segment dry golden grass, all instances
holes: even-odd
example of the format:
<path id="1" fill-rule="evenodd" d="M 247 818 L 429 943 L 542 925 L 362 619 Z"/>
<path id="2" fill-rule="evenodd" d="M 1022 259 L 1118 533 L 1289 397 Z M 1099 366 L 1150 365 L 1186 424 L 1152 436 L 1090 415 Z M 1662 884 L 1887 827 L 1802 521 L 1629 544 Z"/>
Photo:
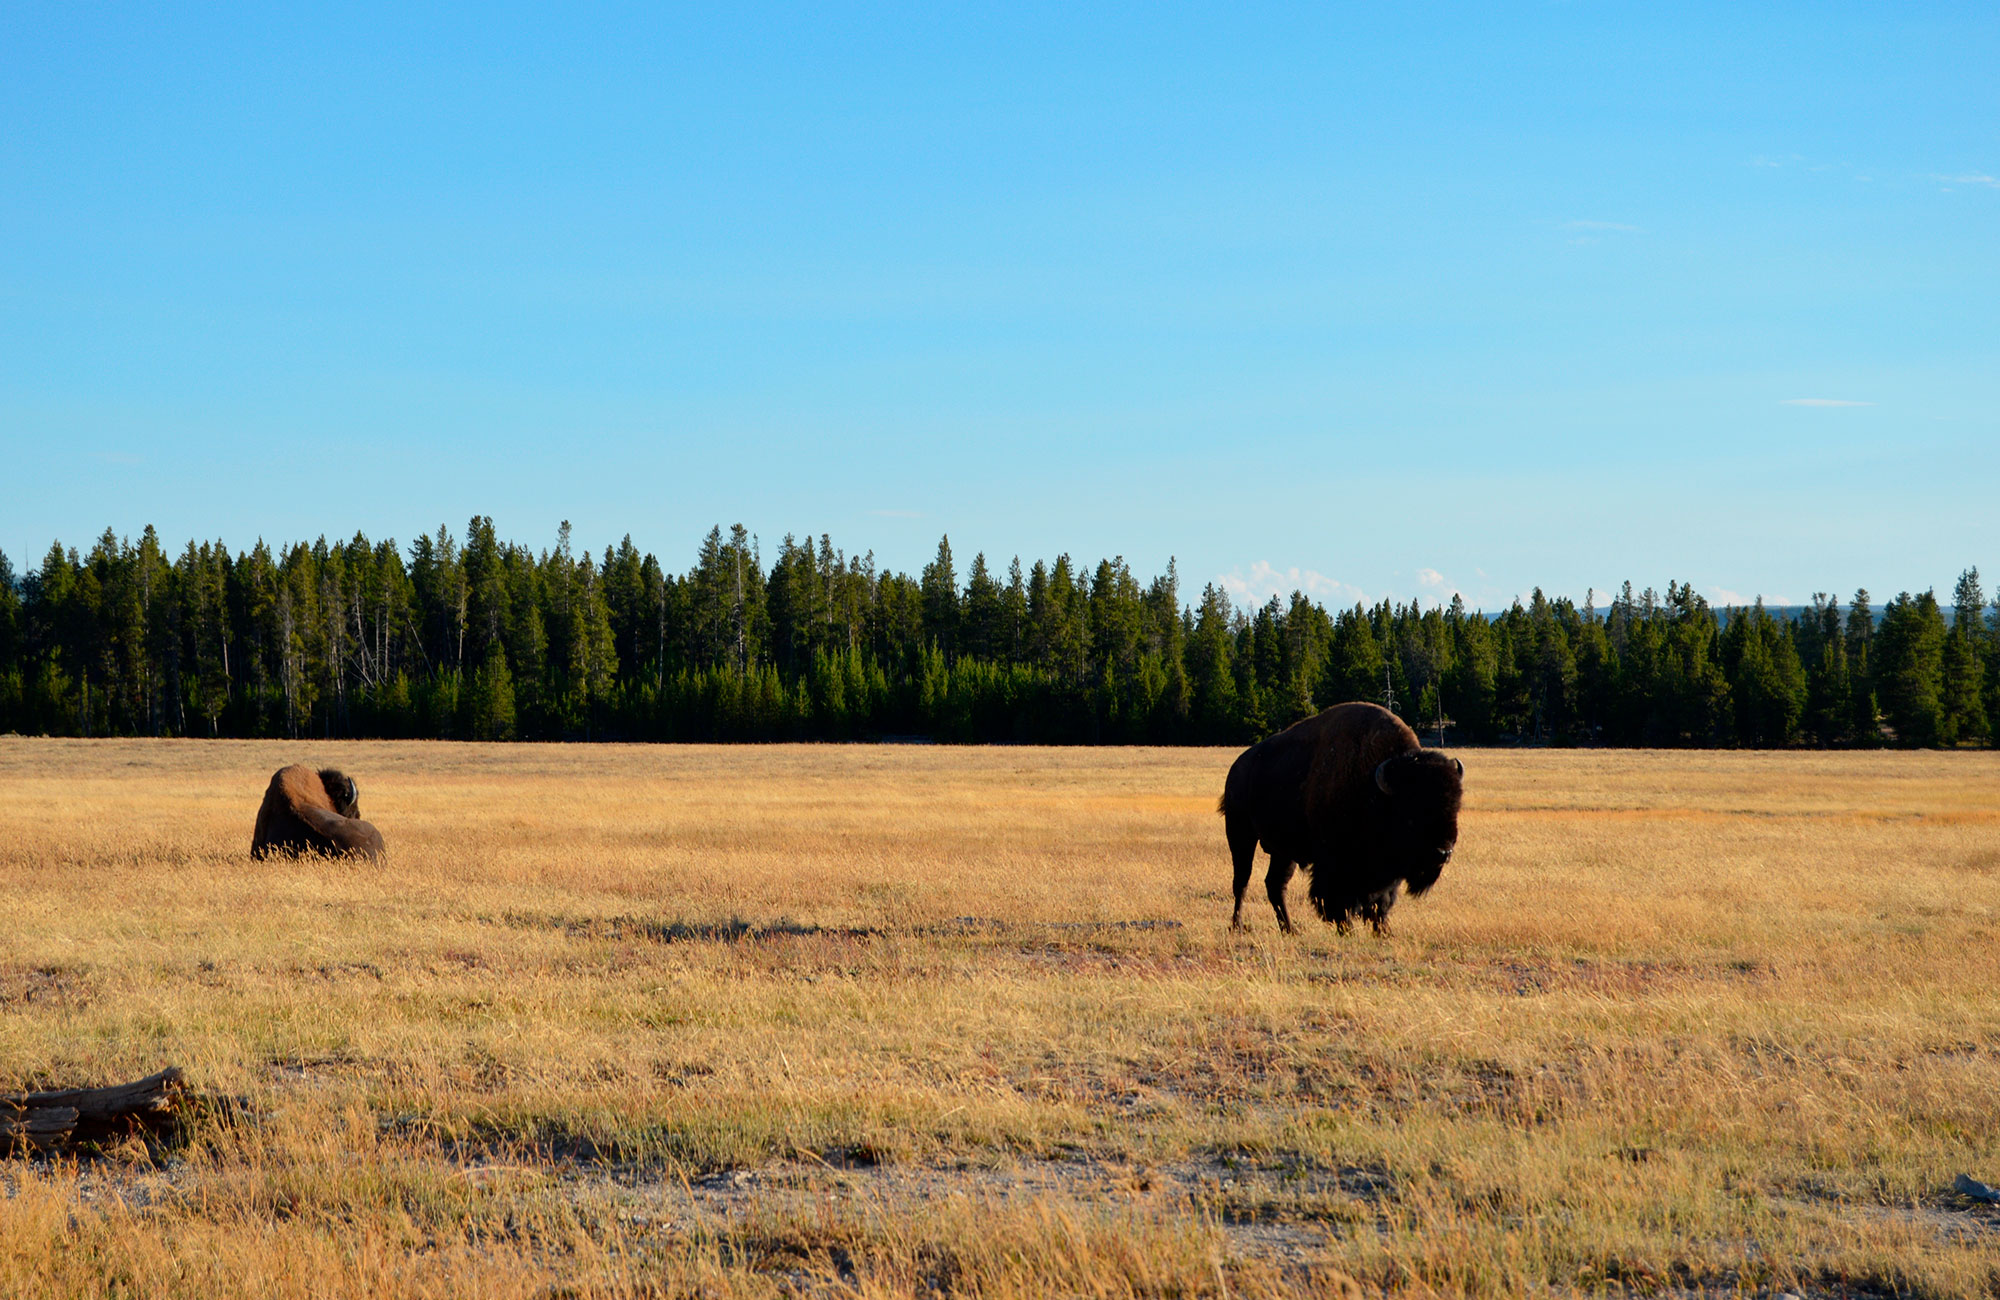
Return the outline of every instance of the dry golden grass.
<path id="1" fill-rule="evenodd" d="M 1462 848 L 1433 897 L 1397 908 L 1393 938 L 1278 935 L 1261 898 L 1250 934 L 1227 932 L 1229 869 L 1214 801 L 1231 754 L 1218 751 L 869 748 L 665 748 L 5 740 L 0 741 L 0 1089 L 132 1078 L 175 1062 L 213 1102 L 176 1142 L 72 1163 L 0 1161 L 0 1294 L 25 1296 L 778 1294 L 1196 1295 L 1855 1294 L 1974 1296 L 2000 1293 L 2000 1214 L 1949 1191 L 1957 1172 L 2000 1182 L 2000 756 L 1470 751 Z M 344 767 L 391 848 L 383 865 L 249 860 L 250 823 L 269 772 L 295 759 Z"/>

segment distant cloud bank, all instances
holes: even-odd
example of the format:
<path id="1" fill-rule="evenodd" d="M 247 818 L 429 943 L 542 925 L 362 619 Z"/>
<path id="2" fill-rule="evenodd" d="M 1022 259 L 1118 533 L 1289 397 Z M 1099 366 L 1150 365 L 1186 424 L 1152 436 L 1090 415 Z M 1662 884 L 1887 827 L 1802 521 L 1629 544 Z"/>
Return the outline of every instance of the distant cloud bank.
<path id="1" fill-rule="evenodd" d="M 1761 600 L 1768 606 L 1786 607 L 1796 603 L 1781 595 L 1747 594 L 1721 586 L 1711 585 L 1708 589 L 1708 598 L 1712 605 L 1720 607 L 1749 607 Z"/>
<path id="2" fill-rule="evenodd" d="M 1266 561 L 1257 561 L 1246 571 L 1240 568 L 1218 576 L 1214 580 L 1236 603 L 1259 607 L 1274 597 L 1282 599 L 1299 590 L 1331 608 L 1367 602 L 1361 589 L 1313 570 L 1296 567 L 1280 570 Z"/>

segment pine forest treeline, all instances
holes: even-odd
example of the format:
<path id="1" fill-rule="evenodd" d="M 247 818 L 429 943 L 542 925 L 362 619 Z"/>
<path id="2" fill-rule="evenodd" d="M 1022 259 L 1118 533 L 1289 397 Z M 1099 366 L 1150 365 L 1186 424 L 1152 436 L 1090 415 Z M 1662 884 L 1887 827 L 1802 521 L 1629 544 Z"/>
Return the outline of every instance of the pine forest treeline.
<path id="1" fill-rule="evenodd" d="M 1422 732 L 1452 741 L 1689 746 L 1989 745 L 2000 713 L 2000 602 L 1989 608 L 1975 568 L 1962 575 L 1946 608 L 1930 593 L 1897 595 L 1878 613 L 1863 590 L 1842 606 L 1824 595 L 1794 618 L 1755 607 L 1717 613 L 1685 583 L 1634 595 L 1629 583 L 1601 609 L 1541 595 L 1496 614 L 1388 603 L 1329 611 L 1301 595 L 1240 609 L 1215 585 L 1184 601 L 1174 568 L 1144 583 L 1118 558 L 1079 568 L 1068 556 L 998 571 L 979 555 L 961 575 L 947 539 L 918 576 L 882 571 L 820 539 L 785 537 L 769 567 L 743 527 L 709 532 L 688 572 L 676 575 L 626 541 L 599 556 L 573 550 L 566 522 L 549 550 L 500 541 L 490 518 L 474 517 L 462 542 L 443 527 L 405 547 L 364 537 L 234 553 L 218 540 L 167 553 L 151 526 L 135 544 L 107 531 L 86 554 L 56 545 L 25 574 L 0 555 L 0 732 L 94 736 L 696 740 L 859 739 L 917 735 L 962 742 L 1242 744 L 1347 698 L 1386 701 Z"/>

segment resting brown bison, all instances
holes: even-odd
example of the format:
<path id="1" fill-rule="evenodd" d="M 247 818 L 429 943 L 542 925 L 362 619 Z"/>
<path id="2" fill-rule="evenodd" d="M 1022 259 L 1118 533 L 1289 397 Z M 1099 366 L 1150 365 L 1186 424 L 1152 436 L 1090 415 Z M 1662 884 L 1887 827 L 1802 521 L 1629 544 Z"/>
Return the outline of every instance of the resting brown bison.
<path id="1" fill-rule="evenodd" d="M 278 770 L 271 779 L 257 817 L 251 850 L 253 858 L 263 859 L 272 853 L 378 856 L 383 852 L 383 841 L 375 826 L 358 818 L 358 791 L 354 781 L 335 769 L 315 771 L 303 765 L 292 765 Z"/>
<path id="2" fill-rule="evenodd" d="M 1308 869 L 1309 897 L 1320 916 L 1346 934 L 1357 915 L 1369 921 L 1377 935 L 1387 933 L 1387 916 L 1403 883 L 1417 896 L 1434 885 L 1455 847 L 1464 766 L 1457 760 L 1423 748 L 1411 728 L 1380 705 L 1356 702 L 1336 705 L 1247 749 L 1230 768 L 1220 806 L 1234 866 L 1234 927 L 1240 928 L 1243 900 L 1259 843 L 1271 856 L 1265 886 L 1282 930 L 1293 931 L 1284 893 L 1296 866 Z"/>

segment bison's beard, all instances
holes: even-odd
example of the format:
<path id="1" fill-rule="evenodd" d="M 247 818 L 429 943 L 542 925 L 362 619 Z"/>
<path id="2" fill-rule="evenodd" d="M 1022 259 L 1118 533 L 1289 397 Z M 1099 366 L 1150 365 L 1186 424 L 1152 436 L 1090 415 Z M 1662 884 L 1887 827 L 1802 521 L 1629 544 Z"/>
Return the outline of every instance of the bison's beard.
<path id="1" fill-rule="evenodd" d="M 1435 863 L 1421 867 L 1408 869 L 1404 877 L 1408 892 L 1412 896 L 1421 896 L 1437 882 L 1441 875 L 1443 864 Z"/>
<path id="2" fill-rule="evenodd" d="M 1371 902 L 1379 903 L 1384 911 L 1395 895 L 1396 883 L 1392 879 L 1385 889 L 1360 888 L 1351 880 L 1342 880 L 1331 872 L 1323 874 L 1315 872 L 1309 883 L 1308 898 L 1315 911 L 1323 921 L 1335 924 L 1348 924 L 1356 915 L 1365 913 Z"/>

